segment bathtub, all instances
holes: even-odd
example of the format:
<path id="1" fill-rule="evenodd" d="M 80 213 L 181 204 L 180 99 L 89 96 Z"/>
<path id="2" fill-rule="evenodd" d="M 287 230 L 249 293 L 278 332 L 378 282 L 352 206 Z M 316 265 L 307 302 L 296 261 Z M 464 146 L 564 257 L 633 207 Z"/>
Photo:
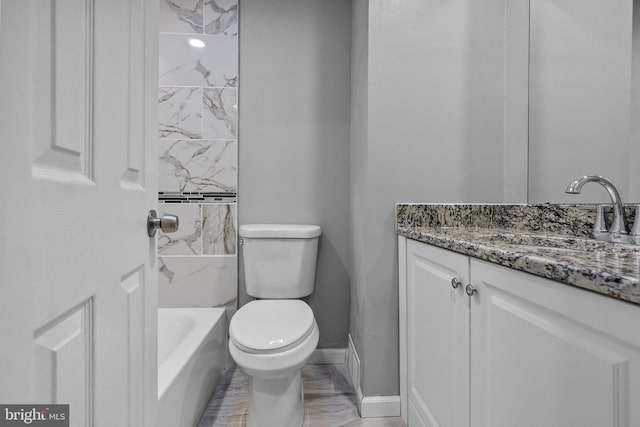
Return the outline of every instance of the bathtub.
<path id="1" fill-rule="evenodd" d="M 196 425 L 226 365 L 227 359 L 227 347 L 226 336 L 227 322 L 224 308 L 167 308 L 158 310 L 158 427 L 192 427 Z"/>

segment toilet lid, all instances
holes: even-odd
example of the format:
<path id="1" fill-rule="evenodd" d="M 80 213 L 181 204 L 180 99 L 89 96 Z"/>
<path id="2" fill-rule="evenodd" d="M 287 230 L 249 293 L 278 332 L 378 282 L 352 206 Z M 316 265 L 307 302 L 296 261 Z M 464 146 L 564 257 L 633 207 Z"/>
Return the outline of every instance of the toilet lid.
<path id="1" fill-rule="evenodd" d="M 244 351 L 252 353 L 274 353 L 284 351 L 295 346 L 312 332 L 315 323 L 312 310 L 307 304 L 299 300 L 256 300 L 244 305 L 232 318 L 229 328 L 230 337 L 237 346 Z"/>

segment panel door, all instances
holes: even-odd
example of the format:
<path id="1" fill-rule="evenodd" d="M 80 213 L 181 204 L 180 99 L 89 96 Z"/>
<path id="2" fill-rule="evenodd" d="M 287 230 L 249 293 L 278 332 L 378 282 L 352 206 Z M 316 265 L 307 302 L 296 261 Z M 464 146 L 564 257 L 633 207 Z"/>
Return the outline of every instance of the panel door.
<path id="1" fill-rule="evenodd" d="M 407 373 L 408 427 L 469 427 L 469 299 L 463 289 L 469 279 L 469 262 L 468 257 L 449 251 L 408 240 L 407 245 Z M 452 278 L 460 279 L 461 285 L 454 289 L 451 283 Z"/>
<path id="2" fill-rule="evenodd" d="M 157 40 L 155 0 L 1 0 L 0 5 L 0 188 L 0 264 L 1 270 L 0 323 L 3 327 L 0 348 L 0 403 L 42 404 L 51 403 L 69 404 L 71 427 L 152 426 L 156 399 L 156 243 L 146 235 L 146 213 L 154 207 L 157 196 L 153 141 L 157 111 Z"/>
<path id="3" fill-rule="evenodd" d="M 640 401 L 640 307 L 535 276 L 472 259 L 471 264 L 472 283 L 479 289 L 471 303 L 471 427 L 565 427 L 570 426 L 593 427 L 628 427 L 640 425 L 640 407 L 634 403 Z"/>

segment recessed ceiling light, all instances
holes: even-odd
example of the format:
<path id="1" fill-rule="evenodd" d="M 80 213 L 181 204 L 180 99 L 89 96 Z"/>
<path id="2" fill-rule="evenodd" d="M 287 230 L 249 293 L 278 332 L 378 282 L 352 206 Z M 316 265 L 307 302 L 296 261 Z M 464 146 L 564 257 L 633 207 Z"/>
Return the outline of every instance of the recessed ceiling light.
<path id="1" fill-rule="evenodd" d="M 198 39 L 193 38 L 189 40 L 189 44 L 194 47 L 199 48 L 205 47 L 206 46 L 204 42 Z"/>

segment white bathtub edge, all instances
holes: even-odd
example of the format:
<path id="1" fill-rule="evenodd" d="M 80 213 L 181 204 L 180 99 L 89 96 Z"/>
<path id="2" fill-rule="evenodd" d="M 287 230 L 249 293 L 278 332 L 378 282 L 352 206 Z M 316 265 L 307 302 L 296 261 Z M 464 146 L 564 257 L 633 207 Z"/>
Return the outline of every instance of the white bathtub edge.
<path id="1" fill-rule="evenodd" d="M 186 315 L 192 317 L 195 323 L 194 327 L 177 346 L 178 351 L 173 351 L 159 367 L 158 374 L 158 422 L 156 427 L 191 427 L 197 423 L 203 412 L 213 392 L 226 365 L 227 341 L 227 327 L 226 310 L 222 308 L 190 308 L 186 309 L 160 309 L 165 310 L 185 311 Z"/>
<path id="2" fill-rule="evenodd" d="M 180 351 L 173 351 L 158 367 L 158 400 L 161 400 L 167 389 L 179 374 L 185 367 L 191 355 L 195 353 L 202 344 L 204 338 L 219 320 L 227 321 L 221 317 L 226 315 L 223 308 L 162 308 L 158 310 L 167 310 L 179 312 L 183 312 L 188 311 L 196 317 L 194 328 L 185 339 L 180 342 Z"/>

